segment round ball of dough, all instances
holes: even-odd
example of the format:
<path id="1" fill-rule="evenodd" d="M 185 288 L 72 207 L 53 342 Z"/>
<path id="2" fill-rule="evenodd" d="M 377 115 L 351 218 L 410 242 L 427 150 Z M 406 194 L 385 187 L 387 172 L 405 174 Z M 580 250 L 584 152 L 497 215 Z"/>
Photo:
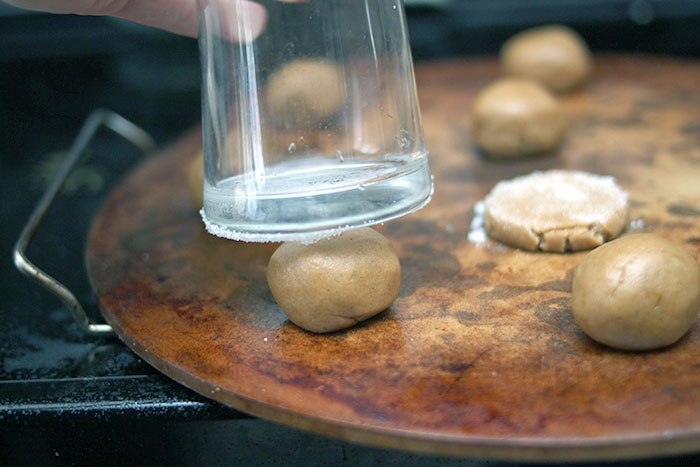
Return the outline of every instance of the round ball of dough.
<path id="1" fill-rule="evenodd" d="M 685 334 L 695 320 L 700 302 L 700 270 L 695 260 L 682 248 L 667 240 L 651 234 L 634 234 L 610 242 L 594 250 L 586 256 L 576 268 L 573 283 L 572 308 L 576 323 L 594 340 L 616 348 L 630 350 L 649 350 L 673 344 Z"/>
<path id="2" fill-rule="evenodd" d="M 267 280 L 273 295 L 282 310 L 293 323 L 307 330 L 320 333 L 334 331 L 352 326 L 388 308 L 398 295 L 401 281 L 401 270 L 399 260 L 394 249 L 386 238 L 371 228 L 361 228 L 308 245 L 290 242 L 283 244 L 271 257 L 267 272 Z"/>
<path id="3" fill-rule="evenodd" d="M 516 78 L 506 78 L 497 81 L 484 89 L 476 98 L 473 109 L 473 140 L 488 155 L 499 158 L 509 158 L 532 155 L 553 150 L 561 143 L 566 131 L 566 118 L 561 105 L 551 93 L 535 82 Z"/>
<path id="4" fill-rule="evenodd" d="M 197 210 L 201 209 L 203 205 L 203 185 L 204 169 L 203 154 L 201 151 L 191 162 L 188 168 L 187 176 L 189 193 Z"/>
<path id="5" fill-rule="evenodd" d="M 338 67 L 329 63 L 308 59 L 300 59 L 285 64 L 270 77 L 266 89 L 265 102 L 267 110 L 278 126 L 286 128 L 311 128 L 326 120 L 339 110 L 343 103 L 344 97 L 343 77 Z"/>
<path id="6" fill-rule="evenodd" d="M 517 34 L 505 42 L 501 50 L 501 62 L 504 72 L 509 75 L 520 76 L 536 80 L 555 92 L 566 92 L 581 86 L 589 77 L 591 70 L 591 61 L 589 49 L 583 39 L 574 31 L 564 26 L 555 25 L 530 29 Z"/>

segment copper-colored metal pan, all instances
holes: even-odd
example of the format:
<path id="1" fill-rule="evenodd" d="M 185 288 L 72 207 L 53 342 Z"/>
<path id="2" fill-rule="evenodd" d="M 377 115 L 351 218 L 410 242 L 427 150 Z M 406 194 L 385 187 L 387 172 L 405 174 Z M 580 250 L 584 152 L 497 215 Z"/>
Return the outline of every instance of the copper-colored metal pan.
<path id="1" fill-rule="evenodd" d="M 539 169 L 564 168 L 613 175 L 630 194 L 632 230 L 653 231 L 682 245 L 697 258 L 700 253 L 700 63 L 682 60 L 617 56 L 597 59 L 591 84 L 574 94 L 561 97 L 572 122 L 567 140 L 556 154 L 518 161 L 489 161 L 472 148 L 469 133 L 471 104 L 477 90 L 499 75 L 495 62 L 486 59 L 418 66 L 417 81 L 436 189 L 432 203 L 421 211 L 378 228 L 390 238 L 402 259 L 403 281 L 400 297 L 389 310 L 349 330 L 326 335 L 310 334 L 289 323 L 274 302 L 264 278 L 267 262 L 276 245 L 240 244 L 206 235 L 186 188 L 186 168 L 202 144 L 197 130 L 139 167 L 113 192 L 94 221 L 86 251 L 89 274 L 106 320 L 129 347 L 164 373 L 201 394 L 251 414 L 316 433 L 379 446 L 431 453 L 518 459 L 561 460 L 641 457 L 700 450 L 700 332 L 697 327 L 673 347 L 648 353 L 621 352 L 595 344 L 574 324 L 570 308 L 571 271 L 586 253 L 555 254 L 518 251 L 489 240 L 477 244 L 466 239 L 474 205 L 497 181 Z"/>

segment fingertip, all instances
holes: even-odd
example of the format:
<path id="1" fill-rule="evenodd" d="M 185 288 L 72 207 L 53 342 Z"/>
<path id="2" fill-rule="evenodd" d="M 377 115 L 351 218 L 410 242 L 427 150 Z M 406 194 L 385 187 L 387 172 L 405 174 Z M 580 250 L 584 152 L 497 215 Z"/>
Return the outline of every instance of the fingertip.
<path id="1" fill-rule="evenodd" d="M 216 4 L 216 9 L 217 21 L 220 26 L 222 35 L 230 40 L 243 43 L 252 41 L 259 37 L 266 27 L 268 15 L 266 9 L 262 5 L 257 2 L 248 0 L 220 0 L 211 3 Z"/>
<path id="2" fill-rule="evenodd" d="M 251 28 L 253 35 L 252 40 L 260 36 L 264 30 L 267 24 L 268 16 L 267 11 L 264 6 L 256 2 L 250 1 L 249 4 L 251 21 L 253 21 Z"/>

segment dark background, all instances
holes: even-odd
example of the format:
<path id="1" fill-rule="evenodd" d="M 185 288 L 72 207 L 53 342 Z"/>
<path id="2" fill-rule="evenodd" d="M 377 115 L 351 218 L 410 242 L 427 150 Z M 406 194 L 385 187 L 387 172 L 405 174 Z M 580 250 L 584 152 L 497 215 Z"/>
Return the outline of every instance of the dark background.
<path id="1" fill-rule="evenodd" d="M 74 324 L 67 309 L 14 270 L 10 252 L 20 230 L 87 115 L 98 106 L 113 110 L 144 128 L 164 145 L 200 120 L 199 67 L 196 41 L 110 18 L 63 16 L 25 12 L 0 4 L 0 465 L 92 465 L 98 462 L 113 465 L 171 464 L 176 465 L 258 464 L 339 465 L 403 464 L 408 465 L 498 465 L 502 463 L 421 456 L 359 446 L 304 433 L 248 417 L 201 397 L 160 375 L 115 339 L 86 337 Z M 608 51 L 697 57 L 700 53 L 700 1 L 644 0 L 450 0 L 406 2 L 415 63 L 461 56 L 495 54 L 505 39 L 525 27 L 554 22 L 570 25 L 582 34 L 595 53 Z M 95 156 L 72 176 L 29 251 L 29 256 L 72 289 L 97 320 L 98 312 L 81 263 L 86 230 L 105 193 L 140 157 L 134 148 L 105 131 L 100 133 L 90 150 Z M 691 465 L 696 458 L 687 456 L 645 461 L 645 465 Z"/>

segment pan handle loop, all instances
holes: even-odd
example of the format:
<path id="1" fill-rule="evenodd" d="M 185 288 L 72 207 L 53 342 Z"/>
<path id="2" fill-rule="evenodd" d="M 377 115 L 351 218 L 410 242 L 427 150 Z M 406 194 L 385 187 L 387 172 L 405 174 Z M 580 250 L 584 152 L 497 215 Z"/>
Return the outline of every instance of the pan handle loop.
<path id="1" fill-rule="evenodd" d="M 13 250 L 13 257 L 14 263 L 18 270 L 60 299 L 69 309 L 77 325 L 85 332 L 91 335 L 105 336 L 115 334 L 109 324 L 91 323 L 85 311 L 73 293 L 61 283 L 38 267 L 27 258 L 26 252 L 39 226 L 50 208 L 68 176 L 79 161 L 99 128 L 104 126 L 112 130 L 133 144 L 145 153 L 152 151 L 155 147 L 155 142 L 147 132 L 132 123 L 114 112 L 104 109 L 96 109 L 89 115 L 69 150 L 67 156 L 56 177 L 38 203 L 21 232 Z"/>

